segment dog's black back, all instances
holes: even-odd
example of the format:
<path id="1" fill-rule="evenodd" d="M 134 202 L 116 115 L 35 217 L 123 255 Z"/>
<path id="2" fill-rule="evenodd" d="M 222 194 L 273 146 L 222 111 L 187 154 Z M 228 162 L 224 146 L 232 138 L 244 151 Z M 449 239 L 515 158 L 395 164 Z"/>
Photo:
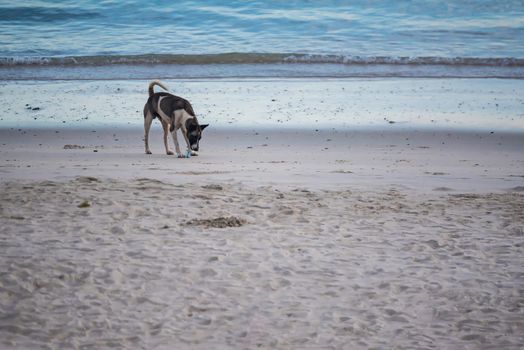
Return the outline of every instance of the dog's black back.
<path id="1" fill-rule="evenodd" d="M 146 104 L 149 105 L 155 117 L 158 117 L 158 112 L 156 109 L 158 105 L 158 100 L 163 97 L 160 108 L 167 111 L 173 111 L 183 109 L 192 116 L 196 117 L 195 113 L 190 102 L 183 98 L 166 92 L 157 92 L 150 96 Z"/>

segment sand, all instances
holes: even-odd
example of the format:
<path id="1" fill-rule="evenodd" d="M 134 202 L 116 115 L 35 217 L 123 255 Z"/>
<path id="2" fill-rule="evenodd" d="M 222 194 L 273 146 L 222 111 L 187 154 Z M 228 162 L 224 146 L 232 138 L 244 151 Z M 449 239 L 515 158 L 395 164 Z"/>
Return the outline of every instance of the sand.
<path id="1" fill-rule="evenodd" d="M 5 180 L 66 180 L 79 176 L 91 176 L 131 180 L 140 177 L 152 178 L 177 184 L 192 183 L 239 183 L 252 186 L 267 185 L 286 187 L 300 185 L 312 189 L 336 189 L 342 186 L 388 189 L 391 185 L 428 193 L 445 187 L 451 191 L 466 192 L 493 192 L 508 191 L 523 185 L 524 173 L 524 138 L 521 133 L 403 130 L 303 130 L 263 128 L 251 129 L 232 128 L 206 129 L 203 136 L 200 155 L 189 159 L 179 159 L 165 155 L 160 124 L 155 122 L 150 138 L 152 155 L 144 155 L 143 130 L 139 128 L 122 128 L 113 130 L 103 127 L 88 129 L 0 129 L 1 150 L 0 179 Z"/>
<path id="2" fill-rule="evenodd" d="M 524 197 L 524 138 L 521 133 L 493 130 L 426 129 L 385 123 L 383 128 L 367 129 L 335 128 L 220 127 L 206 129 L 198 158 L 180 159 L 164 154 L 158 122 L 151 136 L 152 155 L 145 155 L 140 126 L 25 127 L 0 129 L 0 267 L 0 346 L 11 349 L 58 348 L 209 349 L 364 349 L 371 348 L 434 349 L 519 349 L 524 341 L 523 291 Z"/>

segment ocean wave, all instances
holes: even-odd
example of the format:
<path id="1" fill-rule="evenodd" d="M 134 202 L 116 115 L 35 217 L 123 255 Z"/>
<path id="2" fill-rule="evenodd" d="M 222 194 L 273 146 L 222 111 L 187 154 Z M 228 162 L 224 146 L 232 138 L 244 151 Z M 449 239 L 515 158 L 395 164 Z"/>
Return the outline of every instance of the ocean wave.
<path id="1" fill-rule="evenodd" d="M 301 54 L 297 55 L 290 55 L 284 58 L 284 62 L 303 63 L 326 63 L 345 64 L 349 65 L 360 64 L 364 65 L 368 64 L 389 65 L 447 65 L 470 66 L 492 66 L 496 67 L 503 66 L 524 66 L 524 59 L 514 58 L 487 58 L 465 57 L 399 57 L 377 56 L 366 57 L 360 56 L 330 55 L 320 55 Z"/>
<path id="2" fill-rule="evenodd" d="M 138 65 L 175 64 L 185 65 L 190 64 L 202 65 L 223 64 L 291 64 L 295 63 L 306 64 L 330 64 L 353 65 L 418 65 L 469 66 L 500 67 L 524 67 L 524 58 L 500 57 L 429 57 L 363 56 L 320 54 L 282 53 L 224 53 L 220 54 L 155 54 L 133 55 L 107 55 L 85 56 L 47 57 L 24 56 L 6 57 L 0 57 L 0 67 L 11 66 L 96 66 L 119 65 Z"/>
<path id="3" fill-rule="evenodd" d="M 27 23 L 36 23 L 40 22 L 45 23 L 50 23 L 60 21 L 66 21 L 88 19 L 99 17 L 101 16 L 99 13 L 80 9 L 63 9 L 50 6 L 49 7 L 39 6 L 34 7 L 32 6 L 19 6 L 15 7 L 0 7 L 0 23 L 4 22 Z"/>

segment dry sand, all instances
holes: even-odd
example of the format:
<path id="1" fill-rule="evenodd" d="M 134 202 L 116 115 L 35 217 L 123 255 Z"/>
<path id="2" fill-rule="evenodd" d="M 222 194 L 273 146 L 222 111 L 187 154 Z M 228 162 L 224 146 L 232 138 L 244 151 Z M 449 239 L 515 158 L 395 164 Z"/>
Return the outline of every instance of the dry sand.
<path id="1" fill-rule="evenodd" d="M 206 129 L 200 156 L 182 160 L 164 154 L 159 126 L 156 122 L 151 139 L 152 156 L 144 155 L 141 128 L 31 129 L 0 129 L 0 267 L 0 347 L 18 349 L 53 348 L 208 349 L 363 349 L 370 348 L 433 349 L 519 349 L 524 342 L 524 260 L 524 138 L 520 133 L 436 131 L 397 128 L 393 123 L 382 130 L 321 129 L 317 130 L 216 128 Z"/>
<path id="2" fill-rule="evenodd" d="M 2 266 L 0 303 L 2 314 L 0 329 L 3 346 L 10 348 L 94 348 L 119 347 L 152 349 L 267 348 L 419 348 L 519 348 L 523 341 L 523 298 L 522 253 L 524 238 L 524 196 L 516 193 L 482 194 L 435 194 L 418 195 L 393 188 L 383 191 L 346 188 L 334 191 L 280 190 L 270 186 L 247 188 L 237 184 L 181 185 L 150 179 L 123 181 L 81 177 L 70 181 L 7 182 L 1 184 Z"/>

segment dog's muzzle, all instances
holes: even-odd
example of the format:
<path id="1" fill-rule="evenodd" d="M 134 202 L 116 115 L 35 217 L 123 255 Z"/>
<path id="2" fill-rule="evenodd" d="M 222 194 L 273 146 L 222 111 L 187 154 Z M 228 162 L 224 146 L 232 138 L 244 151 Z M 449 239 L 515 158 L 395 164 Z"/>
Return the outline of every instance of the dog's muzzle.
<path id="1" fill-rule="evenodd" d="M 198 144 L 192 144 L 191 146 L 191 150 L 198 151 L 199 147 Z"/>

